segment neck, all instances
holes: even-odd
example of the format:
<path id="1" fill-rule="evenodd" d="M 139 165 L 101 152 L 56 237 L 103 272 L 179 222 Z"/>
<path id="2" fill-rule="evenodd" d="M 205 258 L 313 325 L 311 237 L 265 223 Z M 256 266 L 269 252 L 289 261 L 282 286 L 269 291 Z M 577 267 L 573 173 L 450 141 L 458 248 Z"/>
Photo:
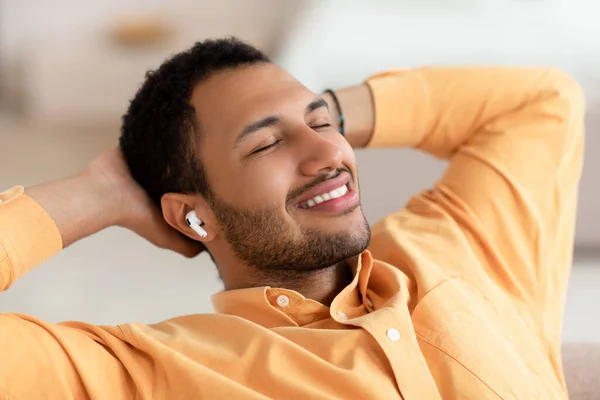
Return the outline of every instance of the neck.
<path id="1" fill-rule="evenodd" d="M 333 300 L 353 279 L 352 268 L 343 261 L 329 267 L 314 271 L 280 270 L 272 270 L 268 271 L 245 267 L 234 272 L 230 266 L 221 269 L 221 276 L 225 284 L 225 289 L 230 290 L 262 286 L 269 286 L 275 288 L 282 288 L 296 291 L 305 297 L 319 302 L 329 307 Z"/>

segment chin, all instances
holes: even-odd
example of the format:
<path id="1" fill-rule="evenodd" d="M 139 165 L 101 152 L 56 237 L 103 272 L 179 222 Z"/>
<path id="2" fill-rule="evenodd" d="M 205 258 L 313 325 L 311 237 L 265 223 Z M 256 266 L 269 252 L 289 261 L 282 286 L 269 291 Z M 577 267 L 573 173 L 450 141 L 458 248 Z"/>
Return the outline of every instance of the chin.
<path id="1" fill-rule="evenodd" d="M 358 254 L 366 249 L 369 243 L 371 230 L 369 225 L 362 213 L 357 213 L 345 221 L 328 222 L 330 223 L 325 224 L 317 229 L 324 236 L 331 237 L 334 242 L 346 242 L 357 253 L 352 255 Z"/>
<path id="2" fill-rule="evenodd" d="M 357 206 L 356 208 L 345 211 L 335 218 L 331 218 L 315 221 L 314 227 L 318 228 L 324 232 L 335 233 L 341 233 L 348 230 L 363 229 L 365 222 L 365 218 L 360 207 Z"/>

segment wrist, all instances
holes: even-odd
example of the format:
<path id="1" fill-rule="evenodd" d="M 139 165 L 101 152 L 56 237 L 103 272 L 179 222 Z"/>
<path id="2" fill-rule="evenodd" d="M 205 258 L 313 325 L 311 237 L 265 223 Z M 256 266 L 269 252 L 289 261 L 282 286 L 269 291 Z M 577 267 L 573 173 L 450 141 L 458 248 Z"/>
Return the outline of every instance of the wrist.
<path id="1" fill-rule="evenodd" d="M 93 164 L 91 164 L 75 177 L 85 189 L 90 202 L 91 208 L 103 212 L 103 224 L 107 226 L 116 225 L 120 225 L 124 217 L 122 203 L 123 203 L 122 192 L 117 188 L 115 184 L 106 174 L 102 169 L 98 168 Z"/>
<path id="2" fill-rule="evenodd" d="M 344 135 L 350 144 L 354 147 L 365 147 L 370 141 L 374 128 L 374 106 L 370 89 L 366 84 L 336 90 L 335 94 L 344 117 Z M 340 118 L 336 103 L 330 94 L 326 93 L 323 96 L 329 106 L 330 114 L 333 125 L 339 130 Z"/>
<path id="3" fill-rule="evenodd" d="M 35 200 L 48 214 L 56 225 L 62 237 L 64 248 L 76 241 L 99 231 L 115 223 L 116 216 L 110 204 L 105 198 L 105 193 L 99 189 L 93 177 L 85 173 L 81 173 L 71 177 L 26 188 L 25 193 Z"/>

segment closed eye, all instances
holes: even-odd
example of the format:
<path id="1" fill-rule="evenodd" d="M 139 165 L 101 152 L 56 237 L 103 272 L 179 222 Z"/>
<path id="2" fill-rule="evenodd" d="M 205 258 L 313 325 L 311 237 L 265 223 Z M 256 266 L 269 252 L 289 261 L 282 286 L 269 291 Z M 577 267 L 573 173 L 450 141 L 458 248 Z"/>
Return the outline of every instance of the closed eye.
<path id="1" fill-rule="evenodd" d="M 251 154 L 256 154 L 264 151 L 267 150 L 272 147 L 278 144 L 281 140 L 282 139 L 279 139 L 277 140 L 271 144 L 264 147 L 258 149 L 250 153 Z"/>
<path id="2" fill-rule="evenodd" d="M 330 124 L 322 124 L 324 125 L 313 126 L 312 129 L 314 129 L 314 130 L 328 127 L 332 127 L 331 126 Z"/>

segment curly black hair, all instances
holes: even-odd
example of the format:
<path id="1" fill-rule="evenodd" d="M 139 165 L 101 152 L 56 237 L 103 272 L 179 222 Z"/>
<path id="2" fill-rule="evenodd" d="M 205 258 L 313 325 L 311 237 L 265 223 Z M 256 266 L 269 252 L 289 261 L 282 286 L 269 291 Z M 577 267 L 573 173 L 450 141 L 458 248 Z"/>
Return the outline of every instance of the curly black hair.
<path id="1" fill-rule="evenodd" d="M 197 155 L 200 133 L 195 117 L 195 111 L 190 102 L 192 91 L 198 83 L 214 73 L 222 70 L 271 61 L 264 53 L 252 46 L 234 37 L 220 39 L 212 39 L 199 42 L 189 49 L 177 54 L 166 61 L 156 70 L 147 72 L 145 80 L 131 102 L 127 111 L 122 120 L 121 136 L 119 141 L 122 152 L 133 177 L 146 191 L 152 200 L 160 207 L 160 200 L 163 195 L 170 192 L 192 194 L 199 193 L 209 197 L 211 193 L 201 161 Z"/>

